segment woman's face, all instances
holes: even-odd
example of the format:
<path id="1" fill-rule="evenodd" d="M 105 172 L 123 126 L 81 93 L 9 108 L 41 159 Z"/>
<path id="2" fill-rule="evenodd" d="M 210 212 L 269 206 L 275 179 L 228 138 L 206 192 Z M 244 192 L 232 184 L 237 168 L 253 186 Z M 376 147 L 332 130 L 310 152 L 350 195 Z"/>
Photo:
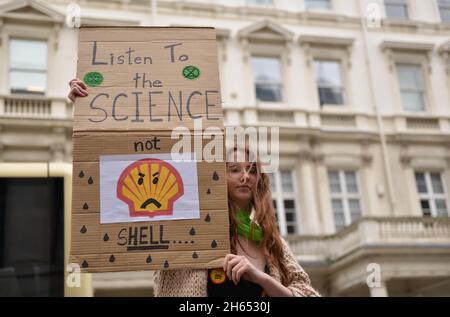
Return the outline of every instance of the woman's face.
<path id="1" fill-rule="evenodd" d="M 256 181 L 257 173 L 256 164 L 249 162 L 231 162 L 227 164 L 227 179 L 228 195 L 232 202 L 236 204 L 238 208 L 246 208 L 249 204 L 253 196 L 253 193 L 256 188 Z"/>

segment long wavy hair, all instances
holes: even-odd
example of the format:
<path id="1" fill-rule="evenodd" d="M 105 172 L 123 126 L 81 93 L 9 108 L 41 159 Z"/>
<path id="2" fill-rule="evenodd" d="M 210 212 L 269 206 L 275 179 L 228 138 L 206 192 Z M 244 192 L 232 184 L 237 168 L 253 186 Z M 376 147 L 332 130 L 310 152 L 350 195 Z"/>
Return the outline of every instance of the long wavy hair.
<path id="1" fill-rule="evenodd" d="M 261 172 L 261 163 L 257 157 L 255 162 L 251 162 L 256 168 L 256 186 L 250 203 L 255 210 L 255 215 L 254 220 L 259 224 L 263 231 L 263 239 L 261 243 L 262 250 L 267 262 L 277 267 L 281 275 L 281 281 L 285 286 L 287 274 L 287 269 L 282 261 L 283 255 L 283 247 L 280 234 L 277 225 L 270 187 L 270 181 L 268 175 Z M 231 249 L 232 253 L 237 254 L 238 233 L 237 228 L 236 210 L 233 204 L 230 203 L 230 198 L 228 195 L 228 204 L 230 224 Z M 242 149 L 235 147 L 230 149 L 229 154 L 234 154 L 239 151 L 245 151 L 246 157 L 250 158 L 250 152 L 248 148 Z"/>

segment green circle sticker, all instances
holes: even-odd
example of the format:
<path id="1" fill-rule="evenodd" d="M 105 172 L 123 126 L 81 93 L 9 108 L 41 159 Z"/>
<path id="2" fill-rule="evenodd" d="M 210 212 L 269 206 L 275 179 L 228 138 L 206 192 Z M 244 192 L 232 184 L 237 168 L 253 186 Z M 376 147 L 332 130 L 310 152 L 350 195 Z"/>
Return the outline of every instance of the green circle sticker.
<path id="1" fill-rule="evenodd" d="M 91 87 L 95 87 L 101 85 L 104 79 L 102 74 L 98 72 L 88 72 L 84 77 L 84 81 L 87 85 Z"/>
<path id="2" fill-rule="evenodd" d="M 197 67 L 193 66 L 188 66 L 183 69 L 183 75 L 186 79 L 193 80 L 197 79 L 200 75 L 200 71 Z"/>

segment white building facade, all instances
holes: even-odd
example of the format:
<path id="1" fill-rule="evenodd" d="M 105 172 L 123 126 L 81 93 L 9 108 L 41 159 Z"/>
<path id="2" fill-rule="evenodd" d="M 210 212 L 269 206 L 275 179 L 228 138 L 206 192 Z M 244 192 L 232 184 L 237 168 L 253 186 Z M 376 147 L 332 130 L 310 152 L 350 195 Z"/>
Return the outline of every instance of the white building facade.
<path id="1" fill-rule="evenodd" d="M 61 177 L 63 182 L 67 256 L 71 187 L 71 163 L 72 105 L 66 101 L 69 80 L 75 76 L 77 55 L 77 28 L 70 27 L 76 22 L 77 9 L 81 8 L 81 24 L 91 25 L 172 26 L 214 26 L 217 31 L 224 114 L 228 126 L 280 126 L 280 172 L 271 175 L 273 198 L 281 233 L 286 237 L 315 286 L 325 296 L 450 296 L 450 1 L 440 0 L 165 0 L 69 1 L 65 0 L 0 1 L 0 179 Z M 83 288 L 76 290 L 66 287 L 66 294 L 115 295 L 146 295 L 152 292 L 151 274 L 147 272 L 85 275 Z"/>

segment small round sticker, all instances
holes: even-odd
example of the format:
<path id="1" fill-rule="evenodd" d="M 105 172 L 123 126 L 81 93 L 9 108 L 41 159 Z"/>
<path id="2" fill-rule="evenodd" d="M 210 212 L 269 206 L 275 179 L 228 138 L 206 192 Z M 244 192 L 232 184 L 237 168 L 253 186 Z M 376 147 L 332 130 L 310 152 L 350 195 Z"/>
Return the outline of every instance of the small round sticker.
<path id="1" fill-rule="evenodd" d="M 102 74 L 98 72 L 88 72 L 84 77 L 84 81 L 87 85 L 91 87 L 95 87 L 101 85 L 104 79 Z"/>
<path id="2" fill-rule="evenodd" d="M 197 67 L 193 66 L 186 66 L 183 70 L 183 75 L 186 79 L 193 80 L 197 79 L 200 75 L 200 71 Z"/>
<path id="3" fill-rule="evenodd" d="M 212 269 L 210 272 L 210 278 L 213 283 L 219 285 L 217 284 L 222 284 L 224 281 L 225 283 L 226 275 L 223 269 Z"/>

